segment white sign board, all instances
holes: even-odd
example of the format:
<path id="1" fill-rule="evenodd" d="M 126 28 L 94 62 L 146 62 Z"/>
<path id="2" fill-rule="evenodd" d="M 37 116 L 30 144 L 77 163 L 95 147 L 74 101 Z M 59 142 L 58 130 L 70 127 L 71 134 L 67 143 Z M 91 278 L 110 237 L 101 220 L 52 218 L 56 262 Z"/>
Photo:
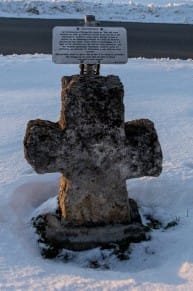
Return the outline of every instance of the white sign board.
<path id="1" fill-rule="evenodd" d="M 52 58 L 54 63 L 61 64 L 78 64 L 82 63 L 87 64 L 120 64 L 127 63 L 128 59 L 127 48 L 127 32 L 125 28 L 119 27 L 94 27 L 85 26 L 81 27 L 55 27 L 53 30 L 53 35 Z"/>

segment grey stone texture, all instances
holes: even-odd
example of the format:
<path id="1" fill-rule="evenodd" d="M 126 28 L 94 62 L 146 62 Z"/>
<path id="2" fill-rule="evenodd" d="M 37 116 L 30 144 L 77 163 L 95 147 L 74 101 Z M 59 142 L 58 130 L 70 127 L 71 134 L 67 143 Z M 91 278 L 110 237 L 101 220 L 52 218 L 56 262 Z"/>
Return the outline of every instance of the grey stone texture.
<path id="1" fill-rule="evenodd" d="M 44 230 L 38 230 L 42 241 L 46 244 L 56 249 L 60 249 L 64 248 L 76 251 L 78 250 L 80 251 L 101 246 L 106 246 L 114 244 L 125 243 L 128 248 L 130 242 L 139 242 L 147 239 L 146 230 L 144 226 L 138 223 L 128 224 L 109 224 L 102 226 L 89 227 L 83 226 L 72 226 L 70 227 L 61 221 L 58 217 L 51 214 L 48 214 L 43 217 L 38 217 L 36 221 L 36 225 L 40 226 L 44 225 Z"/>
<path id="2" fill-rule="evenodd" d="M 99 226 L 109 224 L 126 224 L 131 222 L 130 208 L 126 186 L 126 179 L 148 176 L 158 176 L 162 169 L 162 152 L 153 123 L 146 119 L 124 122 L 124 106 L 123 101 L 124 89 L 122 84 L 117 76 L 76 75 L 62 78 L 62 105 L 59 123 L 41 120 L 32 120 L 28 124 L 24 141 L 25 157 L 37 173 L 61 172 L 62 174 L 59 190 L 59 206 L 62 219 L 70 225 L 77 226 Z"/>

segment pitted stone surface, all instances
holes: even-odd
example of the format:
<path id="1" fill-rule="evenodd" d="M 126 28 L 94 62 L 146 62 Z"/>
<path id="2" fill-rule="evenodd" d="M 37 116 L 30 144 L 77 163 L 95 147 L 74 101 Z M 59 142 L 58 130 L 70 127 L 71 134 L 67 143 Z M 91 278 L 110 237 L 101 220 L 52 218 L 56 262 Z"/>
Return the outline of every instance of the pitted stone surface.
<path id="1" fill-rule="evenodd" d="M 138 242 L 142 240 L 147 240 L 145 227 L 138 223 L 125 225 L 121 224 L 108 225 L 100 226 L 88 227 L 82 226 L 76 227 L 72 226 L 70 227 L 63 224 L 61 222 L 55 215 L 48 214 L 43 217 L 45 228 L 46 238 L 44 238 L 49 245 L 53 246 L 58 246 L 61 248 L 65 248 L 73 250 L 86 250 L 90 248 L 94 248 L 102 245 L 102 246 L 110 244 L 118 244 L 121 242 L 125 242 L 128 246 L 130 242 Z"/>
<path id="2" fill-rule="evenodd" d="M 62 77 L 62 108 L 59 122 L 55 123 L 48 121 L 37 120 L 29 121 L 24 142 L 26 159 L 38 173 L 61 172 L 62 176 L 59 191 L 59 206 L 63 218 L 71 224 L 76 225 L 100 225 L 112 223 L 130 223 L 130 210 L 126 185 L 126 179 L 144 176 L 158 176 L 162 169 L 162 153 L 153 122 L 144 119 L 124 123 L 123 86 L 117 76 L 82 76 Z"/>

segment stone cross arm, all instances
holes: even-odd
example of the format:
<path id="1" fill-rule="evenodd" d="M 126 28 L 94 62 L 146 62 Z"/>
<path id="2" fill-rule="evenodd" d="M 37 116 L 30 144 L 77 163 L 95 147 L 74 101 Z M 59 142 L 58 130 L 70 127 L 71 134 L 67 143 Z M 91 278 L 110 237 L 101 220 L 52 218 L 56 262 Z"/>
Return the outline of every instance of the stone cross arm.
<path id="1" fill-rule="evenodd" d="M 162 154 L 161 149 L 153 123 L 149 120 L 143 119 L 126 122 L 124 129 L 125 136 L 124 141 L 121 135 L 119 141 L 112 141 L 108 135 L 100 141 L 94 142 L 91 137 L 90 144 L 83 141 L 75 131 L 65 129 L 61 130 L 59 123 L 49 122 L 51 121 L 37 120 L 33 120 L 28 123 L 26 134 L 24 141 L 25 149 L 25 156 L 36 172 L 41 173 L 62 172 L 66 174 L 71 173 L 75 169 L 81 168 L 84 163 L 84 167 L 100 168 L 106 171 L 111 171 L 111 168 L 119 170 L 123 179 L 135 178 L 145 176 L 157 176 L 161 173 L 162 167 Z"/>

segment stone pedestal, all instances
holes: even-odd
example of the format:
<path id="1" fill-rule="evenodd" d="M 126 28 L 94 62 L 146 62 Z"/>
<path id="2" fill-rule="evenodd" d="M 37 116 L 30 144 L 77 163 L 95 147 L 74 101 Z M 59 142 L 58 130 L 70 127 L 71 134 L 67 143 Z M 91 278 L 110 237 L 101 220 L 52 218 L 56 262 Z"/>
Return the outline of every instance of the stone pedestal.
<path id="1" fill-rule="evenodd" d="M 28 123 L 24 144 L 25 148 L 25 157 L 35 170 L 39 173 L 62 172 L 59 191 L 59 206 L 61 217 L 66 229 L 67 225 L 75 227 L 98 227 L 112 225 L 126 225 L 132 223 L 130 206 L 126 186 L 126 179 L 147 176 L 158 176 L 162 169 L 162 154 L 156 131 L 152 122 L 146 119 L 124 122 L 124 109 L 123 100 L 124 90 L 119 78 L 114 76 L 76 75 L 62 78 L 62 105 L 59 123 L 40 120 L 35 120 Z"/>

